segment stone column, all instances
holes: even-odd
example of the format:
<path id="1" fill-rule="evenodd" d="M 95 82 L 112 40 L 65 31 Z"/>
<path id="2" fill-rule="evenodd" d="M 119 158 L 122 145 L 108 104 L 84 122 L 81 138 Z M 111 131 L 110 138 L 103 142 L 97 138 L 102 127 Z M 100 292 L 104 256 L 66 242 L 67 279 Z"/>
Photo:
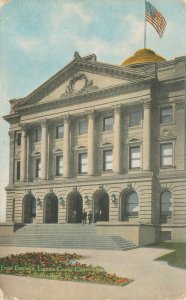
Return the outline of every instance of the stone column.
<path id="1" fill-rule="evenodd" d="M 148 100 L 144 102 L 144 109 L 143 128 L 143 170 L 150 170 L 151 168 L 151 112 L 150 108 L 151 104 L 150 100 Z"/>
<path id="2" fill-rule="evenodd" d="M 42 120 L 41 125 L 42 130 L 41 143 L 41 179 L 46 180 L 47 178 L 47 164 L 48 148 L 48 135 L 47 120 Z"/>
<path id="3" fill-rule="evenodd" d="M 121 106 L 119 105 L 114 107 L 114 140 L 113 157 L 113 169 L 114 173 L 121 173 Z"/>
<path id="4" fill-rule="evenodd" d="M 94 156 L 95 154 L 95 148 L 94 133 L 94 129 L 95 115 L 93 110 L 89 110 L 91 111 L 88 111 L 88 175 L 93 176 L 95 172 L 94 166 L 95 166 Z"/>
<path id="5" fill-rule="evenodd" d="M 63 176 L 65 177 L 69 177 L 70 175 L 70 119 L 68 115 L 64 118 L 64 141 L 63 158 Z"/>
<path id="6" fill-rule="evenodd" d="M 27 132 L 25 127 L 23 126 L 22 125 L 21 138 L 21 167 L 20 178 L 22 182 L 26 181 L 26 177 L 27 157 Z"/>
<path id="7" fill-rule="evenodd" d="M 15 136 L 15 132 L 11 130 L 7 133 L 9 133 L 10 140 L 9 141 L 9 183 L 10 185 L 13 184 L 14 180 L 14 154 L 15 150 L 14 148 Z"/>

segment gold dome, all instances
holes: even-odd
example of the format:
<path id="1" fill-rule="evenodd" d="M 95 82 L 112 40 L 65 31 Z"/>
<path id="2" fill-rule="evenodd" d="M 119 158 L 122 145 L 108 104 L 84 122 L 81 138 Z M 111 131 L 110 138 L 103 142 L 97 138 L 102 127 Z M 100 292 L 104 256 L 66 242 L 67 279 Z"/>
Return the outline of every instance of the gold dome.
<path id="1" fill-rule="evenodd" d="M 144 48 L 145 49 L 141 49 L 135 52 L 135 54 L 131 56 L 122 63 L 121 66 L 125 67 L 127 66 L 139 64 L 153 63 L 158 62 L 167 61 L 164 58 L 159 55 L 157 55 L 154 51 L 150 49 Z"/>

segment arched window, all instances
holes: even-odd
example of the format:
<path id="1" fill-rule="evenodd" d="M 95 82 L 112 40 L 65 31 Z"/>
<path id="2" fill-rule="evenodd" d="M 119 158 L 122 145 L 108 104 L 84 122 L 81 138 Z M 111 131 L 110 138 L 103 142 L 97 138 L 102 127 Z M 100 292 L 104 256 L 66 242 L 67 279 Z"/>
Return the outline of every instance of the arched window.
<path id="1" fill-rule="evenodd" d="M 138 195 L 135 191 L 131 192 L 127 195 L 126 199 L 125 208 L 125 212 L 126 216 L 138 216 L 139 212 L 139 200 Z"/>
<path id="2" fill-rule="evenodd" d="M 160 211 L 161 221 L 163 222 L 167 222 L 167 217 L 171 217 L 172 215 L 172 196 L 171 192 L 167 190 L 168 191 L 165 191 L 161 193 L 160 206 Z"/>

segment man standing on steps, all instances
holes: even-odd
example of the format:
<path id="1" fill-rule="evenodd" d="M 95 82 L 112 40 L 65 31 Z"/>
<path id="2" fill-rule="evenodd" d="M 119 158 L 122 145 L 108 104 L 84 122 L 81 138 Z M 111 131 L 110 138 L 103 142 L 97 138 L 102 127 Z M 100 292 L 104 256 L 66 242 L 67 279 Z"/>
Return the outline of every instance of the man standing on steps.
<path id="1" fill-rule="evenodd" d="M 92 213 L 93 212 L 89 211 L 88 216 L 89 226 L 92 222 Z"/>
<path id="2" fill-rule="evenodd" d="M 73 217 L 72 215 L 73 221 L 74 222 L 72 223 L 77 224 L 77 211 L 75 209 L 73 212 Z"/>
<path id="3" fill-rule="evenodd" d="M 86 224 L 87 214 L 87 213 L 84 208 L 82 215 L 82 221 L 83 225 Z"/>

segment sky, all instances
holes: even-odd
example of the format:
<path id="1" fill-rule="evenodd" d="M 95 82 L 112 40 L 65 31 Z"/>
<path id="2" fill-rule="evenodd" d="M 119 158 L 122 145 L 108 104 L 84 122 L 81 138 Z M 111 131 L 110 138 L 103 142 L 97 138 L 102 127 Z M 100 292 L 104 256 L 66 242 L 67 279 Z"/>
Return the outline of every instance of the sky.
<path id="1" fill-rule="evenodd" d="M 9 125 L 1 117 L 8 114 L 10 107 L 8 99 L 24 97 L 62 68 L 73 59 L 74 52 L 78 51 L 81 56 L 96 53 L 98 61 L 100 61 L 116 65 L 120 65 L 125 59 L 144 46 L 144 26 L 145 0 L 38 0 L 0 0 L 0 222 L 5 221 L 5 187 L 8 183 L 9 140 L 8 131 Z M 147 42 L 146 47 L 152 49 L 157 53 L 169 60 L 186 54 L 186 0 L 148 0 L 165 17 L 167 24 L 163 37 L 160 38 L 152 26 L 147 23 Z"/>

